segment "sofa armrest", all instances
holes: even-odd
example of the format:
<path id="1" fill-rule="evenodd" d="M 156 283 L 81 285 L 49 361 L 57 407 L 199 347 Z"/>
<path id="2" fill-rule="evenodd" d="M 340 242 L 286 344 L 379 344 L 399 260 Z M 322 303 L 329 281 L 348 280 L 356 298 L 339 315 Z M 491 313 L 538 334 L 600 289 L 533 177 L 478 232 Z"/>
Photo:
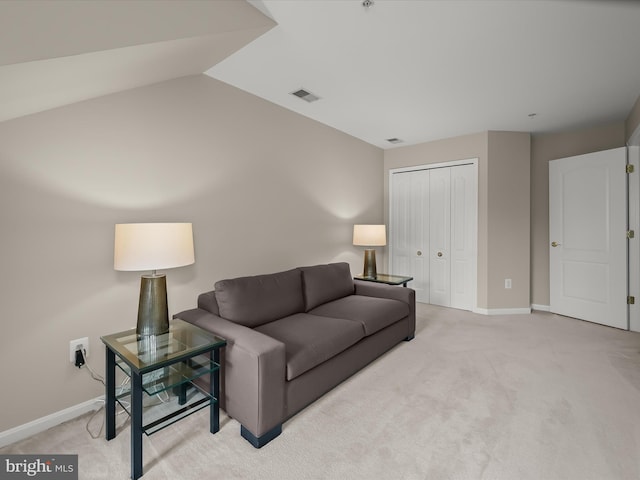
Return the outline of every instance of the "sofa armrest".
<path id="1" fill-rule="evenodd" d="M 219 315 L 220 313 L 215 294 L 215 291 L 209 291 L 199 295 L 197 301 L 197 308 L 207 311 L 215 315 Z"/>
<path id="2" fill-rule="evenodd" d="M 355 294 L 369 296 L 399 300 L 410 305 L 415 305 L 415 292 L 412 288 L 393 286 L 385 284 L 358 280 L 354 280 L 355 290 Z"/>
<path id="3" fill-rule="evenodd" d="M 237 420 L 258 438 L 276 426 L 282 423 L 284 415 L 284 385 L 286 378 L 285 348 L 283 343 L 250 328 L 229 321 L 204 310 L 197 308 L 179 313 L 173 316 L 198 326 L 225 339 L 227 343 L 221 353 L 222 373 L 221 378 L 222 406 L 229 415 Z"/>
<path id="4" fill-rule="evenodd" d="M 361 295 L 374 297 L 385 298 L 401 301 L 409 306 L 409 328 L 407 334 L 407 339 L 414 338 L 416 321 L 415 312 L 416 308 L 415 303 L 415 291 L 411 288 L 394 286 L 366 281 L 361 281 L 356 279 L 354 282 L 356 295 Z"/>

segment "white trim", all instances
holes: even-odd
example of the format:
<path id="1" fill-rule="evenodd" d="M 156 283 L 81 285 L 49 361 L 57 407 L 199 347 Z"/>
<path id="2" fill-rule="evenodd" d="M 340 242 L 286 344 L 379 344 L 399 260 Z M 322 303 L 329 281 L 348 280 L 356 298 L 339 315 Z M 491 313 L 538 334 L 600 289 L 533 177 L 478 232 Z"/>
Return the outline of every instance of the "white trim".
<path id="1" fill-rule="evenodd" d="M 636 138 L 635 145 L 631 145 L 627 147 L 627 156 L 628 164 L 633 165 L 635 169 L 633 174 L 627 175 L 628 189 L 628 201 L 627 205 L 628 211 L 628 229 L 633 230 L 635 234 L 634 238 L 628 240 L 628 295 L 640 298 L 640 194 L 640 147 L 636 145 L 640 144 L 640 125 L 636 131 Z M 640 304 L 636 303 L 628 306 L 628 329 L 636 332 L 640 332 Z"/>
<path id="2" fill-rule="evenodd" d="M 389 175 L 396 173 L 401 173 L 414 171 L 427 170 L 437 168 L 442 168 L 449 167 L 472 164 L 478 165 L 478 157 L 473 158 L 458 160 L 436 163 L 419 165 L 407 167 L 395 168 L 389 170 Z"/>
<path id="3" fill-rule="evenodd" d="M 88 412 L 98 410 L 104 403 L 104 395 L 93 399 L 59 411 L 5 431 L 0 432 L 0 448 L 24 439 L 82 415 Z"/>
<path id="4" fill-rule="evenodd" d="M 502 315 L 525 314 L 531 314 L 531 308 L 517 308 L 495 309 L 491 309 L 477 308 L 472 311 L 475 313 L 486 315 Z"/>
<path id="5" fill-rule="evenodd" d="M 532 304 L 531 307 L 532 310 L 541 311 L 550 312 L 550 306 L 548 305 L 546 305 Z"/>

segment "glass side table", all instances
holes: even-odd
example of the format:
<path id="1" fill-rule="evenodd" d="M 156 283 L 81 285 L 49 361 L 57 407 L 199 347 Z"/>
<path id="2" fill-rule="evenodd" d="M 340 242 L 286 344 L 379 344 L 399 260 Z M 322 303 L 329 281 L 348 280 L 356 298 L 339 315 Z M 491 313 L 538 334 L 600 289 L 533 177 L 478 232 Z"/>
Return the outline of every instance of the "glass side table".
<path id="1" fill-rule="evenodd" d="M 358 280 L 369 281 L 378 283 L 382 283 L 390 285 L 402 285 L 403 287 L 407 287 L 407 283 L 415 278 L 408 276 L 391 275 L 389 274 L 379 273 L 374 276 L 365 276 L 361 274 L 353 276 Z"/>
<path id="2" fill-rule="evenodd" d="M 219 378 L 220 348 L 226 345 L 226 341 L 194 325 L 179 319 L 170 321 L 170 333 L 155 336 L 137 337 L 135 329 L 100 337 L 106 348 L 106 440 L 115 439 L 115 409 L 117 401 L 131 417 L 131 479 L 136 480 L 143 475 L 142 448 L 142 434 L 150 435 L 203 408 L 210 407 L 210 433 L 216 433 L 219 429 Z M 131 380 L 116 389 L 116 366 Z M 198 386 L 193 380 L 209 374 L 210 385 L 207 391 Z"/>

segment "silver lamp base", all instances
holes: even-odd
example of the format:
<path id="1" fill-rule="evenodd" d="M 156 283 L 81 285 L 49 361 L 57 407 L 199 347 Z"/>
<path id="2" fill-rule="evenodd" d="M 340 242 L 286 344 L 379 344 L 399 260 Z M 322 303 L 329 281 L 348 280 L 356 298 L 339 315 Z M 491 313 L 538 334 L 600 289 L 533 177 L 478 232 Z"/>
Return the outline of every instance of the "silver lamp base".
<path id="1" fill-rule="evenodd" d="M 368 277 L 376 277 L 377 273 L 376 268 L 376 264 L 375 249 L 365 249 L 364 256 L 364 265 L 363 276 Z"/>
<path id="2" fill-rule="evenodd" d="M 166 279 L 166 275 L 162 274 L 160 275 L 143 275 L 141 278 L 141 284 L 137 324 L 136 332 L 138 336 L 162 335 L 169 332 L 169 324 L 167 300 Z"/>

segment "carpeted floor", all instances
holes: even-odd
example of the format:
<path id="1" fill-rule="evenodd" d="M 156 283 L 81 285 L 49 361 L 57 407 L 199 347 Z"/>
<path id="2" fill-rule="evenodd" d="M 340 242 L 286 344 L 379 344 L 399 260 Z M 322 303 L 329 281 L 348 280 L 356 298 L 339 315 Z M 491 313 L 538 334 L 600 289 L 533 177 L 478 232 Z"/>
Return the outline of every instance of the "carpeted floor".
<path id="1" fill-rule="evenodd" d="M 401 344 L 287 422 L 280 437 L 258 451 L 239 436 L 239 423 L 223 415 L 219 434 L 209 435 L 206 409 L 150 437 L 143 437 L 145 480 L 206 479 L 296 479 L 395 479 L 428 480 L 451 479 L 557 480 L 631 480 L 640 478 L 640 335 L 545 313 L 492 317 L 420 304 L 416 339 Z M 129 426 L 125 421 L 115 440 L 93 439 L 86 430 L 88 415 L 2 449 L 0 453 L 79 453 L 80 479 L 129 479 Z M 88 426 L 96 433 L 103 419 L 102 411 Z"/>

